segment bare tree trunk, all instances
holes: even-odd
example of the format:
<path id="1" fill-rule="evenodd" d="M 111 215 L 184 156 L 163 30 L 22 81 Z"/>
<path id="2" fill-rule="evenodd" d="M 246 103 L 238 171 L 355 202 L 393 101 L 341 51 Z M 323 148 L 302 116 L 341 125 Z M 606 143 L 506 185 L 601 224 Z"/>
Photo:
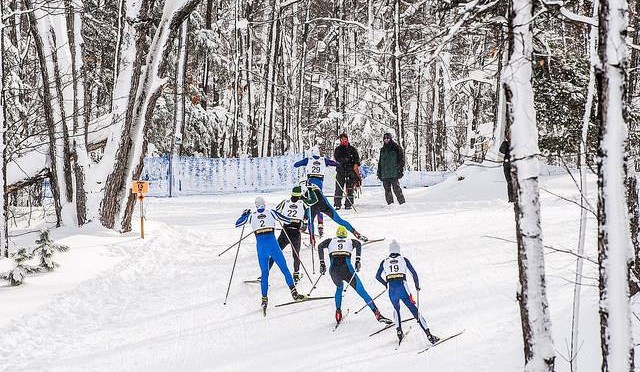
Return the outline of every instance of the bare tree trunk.
<path id="1" fill-rule="evenodd" d="M 233 10 L 234 20 L 233 47 L 233 97 L 232 95 L 233 111 L 232 138 L 231 153 L 231 157 L 238 157 L 239 143 L 238 135 L 239 127 L 239 109 L 238 107 L 239 101 L 238 97 L 239 93 L 239 65 L 240 61 L 239 52 L 239 48 L 240 44 L 239 39 L 239 31 L 237 25 L 239 14 L 238 8 L 239 8 L 238 0 L 234 0 Z"/>
<path id="2" fill-rule="evenodd" d="M 129 180 L 138 178 L 142 169 L 144 154 L 146 147 L 145 133 L 148 128 L 156 101 L 161 93 L 161 89 L 166 79 L 163 78 L 172 42 L 181 24 L 197 5 L 200 0 L 182 0 L 180 5 L 166 3 L 164 7 L 173 7 L 174 10 L 163 16 L 158 25 L 152 41 L 149 47 L 144 74 L 140 75 L 139 82 L 130 97 L 130 104 L 127 111 L 124 127 L 115 159 L 114 170 L 107 178 L 105 186 L 105 194 L 102 205 L 101 216 L 101 221 L 104 226 L 112 228 L 117 225 L 121 231 L 129 231 L 135 199 L 129 188 Z M 134 70 L 140 71 L 142 58 L 138 58 Z M 141 42 L 144 38 L 144 31 L 135 39 Z M 143 48 L 138 48 L 138 53 L 144 53 Z"/>
<path id="3" fill-rule="evenodd" d="M 6 119 L 5 107 L 6 107 L 4 83 L 5 79 L 4 70 L 4 52 L 5 48 L 4 41 L 4 30 L 0 29 L 0 138 L 0 154 L 2 157 L 0 160 L 0 186 L 2 186 L 2 195 L 0 198 L 0 260 L 4 257 L 8 257 L 8 230 L 7 195 L 6 188 L 7 184 L 6 169 L 7 150 L 6 145 L 7 141 L 6 134 Z M 0 4 L 0 19 L 4 19 L 3 7 Z"/>
<path id="4" fill-rule="evenodd" d="M 81 10 L 74 7 L 82 3 L 73 4 L 71 0 L 65 0 L 66 15 L 67 21 L 67 30 L 71 61 L 71 70 L 73 86 L 73 111 L 72 115 L 73 125 L 73 154 L 74 165 L 76 209 L 78 225 L 82 225 L 86 223 L 87 219 L 87 195 L 85 189 L 85 167 L 90 164 L 86 149 L 86 116 L 81 114 L 84 110 L 85 105 L 84 80 L 82 73 L 82 40 L 76 40 L 76 29 L 81 30 L 81 20 L 80 18 Z M 85 119 L 81 126 L 79 121 L 80 117 Z"/>
<path id="5" fill-rule="evenodd" d="M 273 0 L 272 5 L 271 20 L 268 39 L 269 49 L 266 69 L 265 102 L 263 137 L 263 144 L 262 149 L 266 144 L 266 156 L 272 156 L 275 112 L 275 98 L 277 94 L 277 75 L 276 77 L 279 42 L 280 28 L 281 21 L 279 20 L 281 14 L 280 9 L 280 0 Z M 265 130 L 267 130 L 267 138 L 264 138 Z"/>
<path id="6" fill-rule="evenodd" d="M 251 36 L 252 32 L 249 28 L 245 39 L 245 43 L 247 50 L 245 60 L 245 74 L 247 94 L 247 121 L 249 125 L 249 138 L 248 142 L 250 155 L 253 157 L 259 156 L 258 132 L 259 130 L 254 110 L 254 97 L 252 85 L 252 77 L 250 73 L 253 67 L 253 40 Z M 253 13 L 250 1 L 245 8 L 245 17 L 250 23 L 253 19 Z"/>
<path id="7" fill-rule="evenodd" d="M 168 163 L 169 173 L 168 190 L 169 197 L 173 197 L 177 159 L 180 154 L 181 146 L 183 142 L 183 137 L 185 114 L 185 78 L 188 53 L 187 52 L 188 42 L 187 38 L 188 30 L 188 20 L 181 25 L 178 46 L 178 53 L 175 77 L 176 84 L 174 92 L 174 128 L 171 140 L 171 148 L 169 154 L 169 165 Z"/>
<path id="8" fill-rule="evenodd" d="M 630 218 L 630 231 L 634 253 L 634 260 L 632 261 L 629 282 L 630 297 L 631 297 L 640 292 L 640 207 L 638 191 L 638 182 L 636 177 L 632 175 L 628 179 L 627 189 L 628 197 L 628 210 Z"/>
<path id="9" fill-rule="evenodd" d="M 51 160 L 50 169 L 50 176 L 51 180 L 50 184 L 54 201 L 54 206 L 56 214 L 56 226 L 62 226 L 62 198 L 60 185 L 64 185 L 64 176 L 61 177 L 62 173 L 58 159 L 65 155 L 60 153 L 63 147 L 57 144 L 61 141 L 58 138 L 60 130 L 56 129 L 61 126 L 57 125 L 54 116 L 55 107 L 52 103 L 56 94 L 55 89 L 51 87 L 51 82 L 44 49 L 43 41 L 36 22 L 35 10 L 28 12 L 28 17 L 36 51 L 40 65 L 40 69 L 43 86 L 43 102 L 44 118 L 46 123 L 49 140 L 49 156 Z M 25 2 L 27 9 L 33 9 L 33 5 L 30 0 L 26 0 Z M 60 119 L 60 115 L 55 116 Z M 66 187 L 61 188 L 66 189 Z"/>
<path id="10" fill-rule="evenodd" d="M 415 169 L 418 171 L 423 170 L 421 169 L 420 148 L 420 109 L 421 105 L 422 83 L 422 66 L 418 65 L 417 77 L 416 98 L 415 120 L 414 137 L 415 144 L 414 142 Z"/>
<path id="11" fill-rule="evenodd" d="M 394 34 L 393 43 L 392 68 L 393 94 L 392 108 L 395 115 L 395 127 L 398 138 L 398 142 L 403 149 L 406 149 L 406 144 L 404 126 L 402 115 L 403 108 L 402 107 L 401 76 L 400 57 L 401 53 L 400 46 L 400 0 L 394 0 Z"/>
<path id="12" fill-rule="evenodd" d="M 531 0 L 512 0 L 509 15 L 509 57 L 504 82 L 505 94 L 509 112 L 507 118 L 510 131 L 512 173 L 516 182 L 516 200 L 514 204 L 518 250 L 519 284 L 517 296 L 520 307 L 523 337 L 525 362 L 524 370 L 534 372 L 553 371 L 555 358 L 551 330 L 551 323 L 546 295 L 543 243 L 540 219 L 540 208 L 538 179 L 540 168 L 537 156 L 539 152 L 537 141 L 538 135 L 535 119 L 535 110 L 533 104 L 532 71 L 531 63 L 533 55 L 533 8 Z"/>
<path id="13" fill-rule="evenodd" d="M 581 129 L 582 139 L 579 144 L 579 152 L 578 156 L 580 169 L 580 185 L 581 199 L 580 204 L 581 208 L 579 237 L 577 250 L 578 256 L 576 263 L 576 269 L 574 293 L 572 324 L 571 352 L 570 356 L 571 372 L 578 372 L 578 364 L 577 355 L 579 348 L 579 325 L 580 311 L 583 261 L 581 257 L 583 255 L 585 242 L 587 218 L 587 211 L 588 203 L 586 199 L 587 193 L 587 147 L 588 129 L 590 121 L 595 90 L 595 67 L 593 63 L 596 59 L 596 51 L 597 27 L 591 25 L 588 46 L 588 52 L 590 57 L 589 78 L 586 101 Z M 594 18 L 597 14 L 598 4 L 598 0 L 594 0 L 592 14 Z"/>
<path id="14" fill-rule="evenodd" d="M 305 4 L 306 8 L 305 17 L 305 22 L 303 27 L 302 44 L 302 49 L 300 59 L 297 106 L 296 111 L 296 127 L 295 131 L 296 135 L 296 150 L 302 152 L 304 148 L 302 137 L 302 116 L 304 104 L 305 80 L 306 63 L 308 44 L 309 24 L 308 24 L 310 13 L 310 2 L 306 0 Z"/>
<path id="15" fill-rule="evenodd" d="M 598 110 L 599 132 L 598 159 L 598 240 L 601 345 L 602 351 L 602 371 L 621 372 L 634 370 L 634 353 L 631 329 L 631 312 L 629 298 L 629 268 L 632 246 L 629 230 L 625 184 L 627 176 L 627 163 L 626 144 L 628 137 L 626 125 L 626 112 L 625 108 L 627 56 L 626 52 L 627 12 L 627 3 L 623 0 L 600 1 L 599 12 L 599 29 L 598 52 L 599 62 L 596 74 L 598 89 Z"/>

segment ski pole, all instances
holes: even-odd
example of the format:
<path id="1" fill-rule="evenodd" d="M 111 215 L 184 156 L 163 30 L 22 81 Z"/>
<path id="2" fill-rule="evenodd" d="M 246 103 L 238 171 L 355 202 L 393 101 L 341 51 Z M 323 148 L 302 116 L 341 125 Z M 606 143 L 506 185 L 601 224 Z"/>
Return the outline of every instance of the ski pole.
<path id="1" fill-rule="evenodd" d="M 358 213 L 358 211 L 355 207 L 353 201 L 353 195 L 351 200 L 349 197 L 347 193 L 344 188 L 340 184 L 334 176 L 334 179 L 339 188 L 340 188 L 345 196 L 345 207 L 346 205 L 346 201 L 350 201 L 351 206 L 356 213 Z M 345 178 L 345 183 L 346 185 L 347 181 Z"/>
<path id="2" fill-rule="evenodd" d="M 286 230 L 280 221 L 279 221 L 282 227 L 282 230 L 285 235 L 291 246 L 292 250 L 299 261 L 304 271 L 310 282 L 311 283 L 313 284 L 309 274 L 305 266 L 300 257 L 299 253 L 296 249 Z"/>
<path id="3" fill-rule="evenodd" d="M 238 242 L 238 249 L 237 249 L 233 265 L 232 270 L 229 281 L 228 286 L 225 297 L 224 304 L 225 306 L 227 301 L 229 293 L 232 280 L 234 273 L 241 244 L 240 243 L 242 239 Z M 246 224 L 242 227 L 241 236 L 243 235 Z"/>
<path id="4" fill-rule="evenodd" d="M 325 274 L 320 274 L 318 277 L 318 278 L 313 285 L 311 289 L 307 295 L 308 296 L 310 296 L 312 292 L 316 287 L 318 282 L 319 282 L 320 278 Z"/>
<path id="5" fill-rule="evenodd" d="M 218 254 L 218 258 L 219 257 L 228 251 L 232 249 L 235 245 L 240 243 L 243 240 L 252 234 L 252 232 L 249 232 L 249 233 L 241 237 L 241 239 L 235 242 L 230 246 Z M 243 229 L 244 231 L 244 226 Z"/>
<path id="6" fill-rule="evenodd" d="M 346 293 L 356 275 L 356 271 L 354 269 L 354 272 L 351 278 L 347 284 L 347 285 L 344 290 L 343 293 L 343 297 L 345 292 Z"/>
<path id="7" fill-rule="evenodd" d="M 357 314 L 361 311 L 366 307 L 368 306 L 375 300 L 387 291 L 386 287 L 384 290 L 377 295 L 355 312 L 355 314 Z"/>
<path id="8" fill-rule="evenodd" d="M 308 227 L 310 239 L 311 251 L 312 268 L 312 272 L 315 276 L 315 262 L 314 257 L 315 237 L 313 227 L 314 221 L 311 212 L 311 208 L 308 208 Z"/>

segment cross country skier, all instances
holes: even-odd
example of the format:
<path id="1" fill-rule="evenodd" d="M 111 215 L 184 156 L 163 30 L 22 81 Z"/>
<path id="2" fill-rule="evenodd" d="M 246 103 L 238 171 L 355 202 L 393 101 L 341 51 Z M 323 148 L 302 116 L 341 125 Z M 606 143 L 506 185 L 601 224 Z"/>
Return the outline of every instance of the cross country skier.
<path id="1" fill-rule="evenodd" d="M 324 248 L 328 249 L 330 261 L 329 273 L 336 287 L 335 298 L 336 309 L 335 318 L 338 325 L 342 319 L 341 309 L 343 286 L 343 282 L 346 282 L 353 287 L 370 308 L 378 321 L 392 324 L 391 320 L 381 315 L 373 300 L 364 288 L 362 283 L 355 272 L 360 270 L 361 264 L 360 259 L 362 247 L 360 242 L 355 239 L 347 239 L 347 229 L 343 226 L 338 226 L 336 233 L 336 237 L 324 240 L 318 245 L 318 253 L 320 261 L 320 271 L 321 275 L 326 274 L 326 265 L 324 259 Z M 354 248 L 356 252 L 355 271 L 351 263 L 351 254 Z"/>
<path id="2" fill-rule="evenodd" d="M 291 197 L 282 201 L 276 208 L 277 211 L 289 218 L 292 221 L 283 225 L 283 229 L 280 234 L 277 240 L 279 246 L 281 250 L 285 249 L 287 245 L 292 244 L 292 249 L 293 265 L 294 269 L 293 278 L 296 284 L 301 278 L 299 271 L 301 261 L 299 257 L 301 246 L 301 229 L 306 213 L 306 206 L 301 198 L 302 191 L 300 186 L 294 186 L 291 192 Z M 269 268 L 274 264 L 272 258 L 269 263 Z"/>
<path id="3" fill-rule="evenodd" d="M 320 152 L 319 147 L 315 146 L 310 149 L 311 154 L 312 155 L 293 164 L 294 167 L 298 167 L 305 166 L 307 178 L 309 182 L 314 184 L 323 190 L 323 184 L 326 168 L 329 166 L 337 167 L 339 165 L 336 161 L 320 156 Z M 321 237 L 323 236 L 323 218 L 322 214 L 318 214 L 318 232 Z"/>
<path id="4" fill-rule="evenodd" d="M 419 293 L 420 289 L 418 275 L 408 259 L 400 255 L 400 247 L 397 241 L 393 239 L 389 246 L 390 255 L 381 262 L 375 278 L 388 288 L 389 297 L 394 308 L 394 319 L 396 326 L 397 336 L 401 342 L 404 334 L 401 327 L 400 304 L 401 299 L 411 312 L 425 333 L 429 341 L 434 345 L 440 338 L 431 333 L 427 325 L 426 320 L 422 317 L 411 296 L 407 286 L 406 277 L 407 269 L 411 272 L 416 289 Z M 384 272 L 385 278 L 381 277 Z"/>
<path id="5" fill-rule="evenodd" d="M 314 221 L 316 215 L 323 213 L 330 217 L 335 222 L 339 225 L 342 225 L 358 239 L 365 242 L 369 239 L 355 230 L 349 222 L 341 218 L 328 201 L 318 186 L 307 181 L 307 185 L 303 189 L 303 200 L 310 208 L 308 209 L 309 213 L 308 217 L 309 221 Z M 314 234 L 313 223 L 309 222 L 308 227 L 312 246 L 315 246 L 315 238 Z"/>
<path id="6" fill-rule="evenodd" d="M 255 200 L 255 205 L 257 209 L 254 213 L 249 209 L 244 210 L 240 218 L 236 221 L 235 226 L 239 227 L 249 222 L 256 237 L 257 252 L 259 265 L 261 270 L 261 282 L 262 304 L 263 309 L 266 315 L 268 285 L 269 265 L 269 260 L 273 259 L 283 273 L 285 280 L 291 291 L 292 296 L 294 300 L 301 300 L 305 296 L 298 294 L 294 281 L 288 268 L 283 254 L 278 245 L 274 232 L 276 225 L 276 219 L 287 224 L 291 223 L 291 219 L 283 215 L 276 211 L 266 208 L 266 204 L 263 198 L 259 196 Z"/>

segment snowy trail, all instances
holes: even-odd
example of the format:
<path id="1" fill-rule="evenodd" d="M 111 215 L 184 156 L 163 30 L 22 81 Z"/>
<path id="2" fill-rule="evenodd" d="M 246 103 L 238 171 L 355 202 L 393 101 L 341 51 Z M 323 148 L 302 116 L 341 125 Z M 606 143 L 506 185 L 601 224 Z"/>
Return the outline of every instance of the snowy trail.
<path id="1" fill-rule="evenodd" d="M 388 241 L 371 244 L 364 249 L 360 276 L 372 297 L 384 288 L 373 278 L 380 260 L 386 256 L 389 239 L 397 238 L 421 276 L 420 307 L 435 334 L 447 335 L 466 328 L 466 333 L 421 355 L 416 354 L 427 342 L 415 322 L 412 331 L 399 350 L 395 351 L 396 337 L 392 329 L 369 339 L 368 334 L 382 327 L 368 310 L 353 314 L 365 303 L 350 289 L 343 300 L 343 309 L 351 308 L 351 313 L 336 332 L 332 332 L 335 307 L 332 298 L 274 309 L 274 305 L 291 299 L 279 269 L 271 269 L 268 316 L 264 319 L 259 308 L 259 284 L 241 283 L 259 275 L 253 236 L 243 240 L 228 305 L 223 304 L 235 248 L 219 258 L 216 254 L 238 239 L 241 230 L 232 227 L 241 210 L 252 205 L 254 194 L 148 200 L 146 240 L 132 242 L 128 249 L 119 250 L 123 260 L 111 269 L 51 298 L 35 312 L 16 319 L 0 330 L 0 371 L 323 371 L 330 370 L 351 371 L 395 369 L 406 371 L 521 371 L 522 346 L 518 307 L 515 298 L 517 275 L 515 244 L 491 236 L 515 241 L 512 206 L 504 201 L 500 170 L 483 170 L 470 174 L 464 181 L 448 181 L 438 187 L 405 190 L 408 204 L 386 208 L 381 189 L 366 189 L 358 211 L 340 211 L 341 215 L 369 237 L 386 237 Z M 567 254 L 549 253 L 547 259 L 549 294 L 556 347 L 561 353 L 570 332 L 568 320 L 570 316 L 574 259 Z M 543 193 L 543 218 L 545 244 L 571 249 L 576 247 L 578 207 Z M 587 315 L 597 309 L 596 288 L 585 288 L 585 335 L 597 335 L 597 314 Z M 597 336 L 584 341 L 582 371 L 599 371 Z M 567 177 L 547 177 L 542 182 L 556 192 L 574 195 Z M 333 295 L 335 288 L 329 277 L 321 279 L 314 295 Z M 393 316 L 386 293 L 375 301 L 384 315 Z M 266 194 L 271 206 L 286 196 L 286 192 Z M 310 251 L 303 247 L 301 257 L 311 272 Z M 325 217 L 325 231 L 332 235 L 336 225 Z M 298 288 L 305 294 L 311 286 L 305 277 Z M 567 363 L 557 358 L 557 371 L 568 371 Z M 596 228 L 591 219 L 589 242 L 592 246 Z M 291 251 L 287 249 L 284 256 L 291 262 Z M 594 267 L 585 266 L 592 277 Z M 411 316 L 404 307 L 403 317 Z"/>

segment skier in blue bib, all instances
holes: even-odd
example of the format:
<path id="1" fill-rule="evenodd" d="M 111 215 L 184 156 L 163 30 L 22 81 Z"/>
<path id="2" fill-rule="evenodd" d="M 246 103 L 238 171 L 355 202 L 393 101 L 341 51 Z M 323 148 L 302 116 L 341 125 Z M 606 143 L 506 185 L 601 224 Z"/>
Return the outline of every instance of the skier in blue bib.
<path id="1" fill-rule="evenodd" d="M 311 183 L 317 186 L 321 190 L 323 190 L 323 182 L 326 170 L 326 168 L 330 166 L 336 167 L 340 164 L 335 161 L 321 156 L 319 148 L 315 146 L 310 149 L 311 156 L 305 158 L 293 164 L 296 168 L 305 166 L 307 180 Z M 318 213 L 318 232 L 321 237 L 323 236 L 323 215 Z"/>
<path id="2" fill-rule="evenodd" d="M 294 300 L 301 300 L 305 296 L 298 294 L 293 278 L 287 266 L 286 261 L 275 237 L 276 220 L 289 224 L 292 220 L 276 211 L 266 208 L 266 203 L 263 198 L 259 196 L 255 200 L 256 211 L 254 212 L 247 208 L 235 223 L 236 228 L 249 222 L 252 228 L 256 238 L 258 262 L 261 270 L 261 282 L 262 304 L 263 309 L 266 309 L 268 300 L 267 294 L 268 290 L 269 264 L 270 258 L 276 263 L 282 272 L 289 287 Z"/>
<path id="3" fill-rule="evenodd" d="M 429 341 L 434 345 L 440 338 L 431 333 L 427 325 L 426 321 L 421 315 L 408 289 L 406 278 L 407 270 L 411 272 L 416 289 L 419 293 L 420 289 L 418 276 L 410 261 L 406 258 L 400 255 L 400 247 L 397 241 L 393 239 L 389 246 L 390 255 L 381 262 L 376 275 L 376 279 L 388 288 L 389 297 L 394 308 L 394 319 L 399 340 L 402 340 L 403 334 L 401 323 L 400 308 L 400 301 L 404 302 L 425 333 Z"/>
<path id="4" fill-rule="evenodd" d="M 374 313 L 376 320 L 390 324 L 393 322 L 389 319 L 382 316 L 371 297 L 366 291 L 356 272 L 360 270 L 361 264 L 360 259 L 362 247 L 360 242 L 355 239 L 347 239 L 347 229 L 343 226 L 337 227 L 336 238 L 326 239 L 319 244 L 318 249 L 318 253 L 320 261 L 320 272 L 323 276 L 326 272 L 326 265 L 324 259 L 324 248 L 328 249 L 330 261 L 329 271 L 331 278 L 336 286 L 335 299 L 336 309 L 335 318 L 338 325 L 342 319 L 341 305 L 343 294 L 344 282 L 353 287 Z M 356 252 L 355 270 L 351 263 L 351 255 L 354 248 Z"/>

